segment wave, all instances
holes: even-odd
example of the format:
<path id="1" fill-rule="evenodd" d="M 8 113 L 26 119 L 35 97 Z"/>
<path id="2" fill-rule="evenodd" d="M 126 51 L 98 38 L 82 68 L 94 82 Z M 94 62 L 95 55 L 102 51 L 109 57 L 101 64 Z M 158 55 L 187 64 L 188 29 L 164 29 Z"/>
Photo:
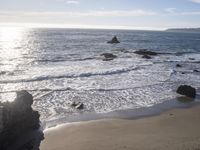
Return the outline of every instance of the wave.
<path id="1" fill-rule="evenodd" d="M 129 68 L 125 68 L 109 71 L 102 72 L 90 73 L 92 72 L 87 73 L 83 73 L 76 75 L 77 74 L 60 75 L 54 76 L 50 75 L 44 76 L 40 76 L 27 79 L 23 79 L 11 80 L 2 80 L 1 79 L 0 84 L 11 83 L 16 83 L 27 82 L 31 82 L 47 80 L 55 79 L 68 78 L 77 78 L 84 77 L 101 76 L 112 75 L 126 73 L 131 71 L 136 70 L 139 68 L 137 67 L 131 67 Z"/>

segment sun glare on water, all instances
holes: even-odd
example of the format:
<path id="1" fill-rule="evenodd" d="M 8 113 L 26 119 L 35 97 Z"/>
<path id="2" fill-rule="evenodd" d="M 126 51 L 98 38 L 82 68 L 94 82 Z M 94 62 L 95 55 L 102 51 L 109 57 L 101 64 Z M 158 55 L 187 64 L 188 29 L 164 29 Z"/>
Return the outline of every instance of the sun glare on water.
<path id="1" fill-rule="evenodd" d="M 22 42 L 24 38 L 24 34 L 26 30 L 27 29 L 21 28 L 7 27 L 3 27 L 1 28 L 0 29 L 0 54 L 3 59 L 11 59 L 19 57 L 22 53 L 22 52 L 20 48 L 22 46 Z"/>

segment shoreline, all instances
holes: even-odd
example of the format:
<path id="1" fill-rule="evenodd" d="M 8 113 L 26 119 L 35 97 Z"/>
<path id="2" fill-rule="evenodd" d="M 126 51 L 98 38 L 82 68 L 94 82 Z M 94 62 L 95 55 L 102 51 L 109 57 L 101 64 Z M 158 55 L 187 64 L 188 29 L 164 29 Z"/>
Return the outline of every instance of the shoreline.
<path id="1" fill-rule="evenodd" d="M 174 99 L 164 101 L 164 102 L 148 107 L 144 107 L 132 109 L 122 109 L 113 111 L 106 113 L 95 113 L 95 112 L 79 114 L 72 115 L 65 117 L 57 119 L 50 121 L 47 122 L 47 124 L 45 123 L 42 124 L 42 127 L 44 130 L 53 128 L 64 124 L 68 124 L 80 122 L 93 121 L 107 119 L 124 119 L 131 120 L 140 119 L 144 118 L 157 116 L 168 111 L 175 109 L 188 108 L 195 107 L 195 106 L 200 104 L 200 95 L 196 95 L 198 96 L 192 101 L 181 102 L 177 99 L 180 98 L 185 98 L 181 96 Z M 198 88 L 198 92 L 200 91 Z"/>
<path id="2" fill-rule="evenodd" d="M 175 150 L 179 149 L 186 150 L 188 149 L 195 150 L 200 147 L 200 132 L 199 128 L 200 124 L 200 105 L 196 105 L 196 106 L 188 108 L 182 109 L 178 108 L 167 111 L 159 115 L 137 119 L 132 120 L 122 119 L 107 119 L 75 123 L 66 124 L 60 125 L 56 127 L 48 129 L 44 131 L 44 135 L 45 139 L 42 142 L 40 148 L 42 150 L 66 150 L 64 149 L 76 150 L 80 149 L 85 150 L 94 149 L 98 150 L 102 149 L 109 150 L 114 149 L 118 150 L 125 149 L 129 150 L 134 149 L 138 150 L 153 149 Z"/>

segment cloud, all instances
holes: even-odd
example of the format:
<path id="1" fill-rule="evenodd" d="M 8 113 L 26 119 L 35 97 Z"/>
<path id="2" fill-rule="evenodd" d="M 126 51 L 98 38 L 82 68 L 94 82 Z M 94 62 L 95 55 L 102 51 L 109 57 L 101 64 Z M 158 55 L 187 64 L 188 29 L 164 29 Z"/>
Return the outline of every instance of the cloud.
<path id="1" fill-rule="evenodd" d="M 200 5 L 200 0 L 188 0 L 195 3 L 199 3 Z"/>
<path id="2" fill-rule="evenodd" d="M 181 15 L 200 15 L 200 11 L 194 11 L 192 12 L 182 12 Z"/>
<path id="3" fill-rule="evenodd" d="M 175 13 L 176 12 L 176 8 L 166 8 L 165 11 L 169 13 Z"/>
<path id="4" fill-rule="evenodd" d="M 73 0 L 68 0 L 70 1 L 65 1 L 69 4 L 79 4 L 81 2 Z"/>
<path id="5" fill-rule="evenodd" d="M 140 10 L 127 10 L 129 11 L 125 10 L 114 10 L 112 11 L 92 11 L 85 14 L 85 15 L 92 16 L 101 16 L 105 17 L 103 16 L 118 17 L 129 17 L 133 16 L 131 17 L 136 16 L 134 17 L 139 16 L 149 16 L 156 15 L 156 13 L 152 11 Z"/>
<path id="6" fill-rule="evenodd" d="M 131 17 L 148 16 L 152 16 L 157 14 L 156 12 L 143 10 L 122 10 L 104 11 L 106 10 L 97 11 L 93 10 L 95 11 L 83 11 L 85 12 L 77 11 L 72 11 L 54 12 L 7 12 L 1 11 L 0 13 L 0 17 L 3 16 L 7 17 L 12 16 L 29 17 L 54 17 L 59 16 L 76 17 Z"/>

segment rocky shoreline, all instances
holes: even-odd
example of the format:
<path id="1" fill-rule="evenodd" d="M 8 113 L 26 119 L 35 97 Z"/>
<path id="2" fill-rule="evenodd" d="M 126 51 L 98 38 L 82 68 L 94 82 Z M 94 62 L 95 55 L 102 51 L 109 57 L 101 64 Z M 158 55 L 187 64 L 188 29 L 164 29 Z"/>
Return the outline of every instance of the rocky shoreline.
<path id="1" fill-rule="evenodd" d="M 38 132 L 38 131 L 40 127 L 40 122 L 39 118 L 40 116 L 38 112 L 32 109 L 31 105 L 33 104 L 33 98 L 31 94 L 30 94 L 26 91 L 18 91 L 17 94 L 16 99 L 12 102 L 10 102 L 0 103 L 0 149 L 3 150 L 10 150 L 13 144 L 19 139 L 27 133 L 33 132 L 34 131 Z M 26 143 L 22 143 L 22 145 L 18 145 L 18 148 L 14 149 L 16 150 L 33 150 L 34 146 L 34 142 L 32 141 L 26 141 Z"/>

